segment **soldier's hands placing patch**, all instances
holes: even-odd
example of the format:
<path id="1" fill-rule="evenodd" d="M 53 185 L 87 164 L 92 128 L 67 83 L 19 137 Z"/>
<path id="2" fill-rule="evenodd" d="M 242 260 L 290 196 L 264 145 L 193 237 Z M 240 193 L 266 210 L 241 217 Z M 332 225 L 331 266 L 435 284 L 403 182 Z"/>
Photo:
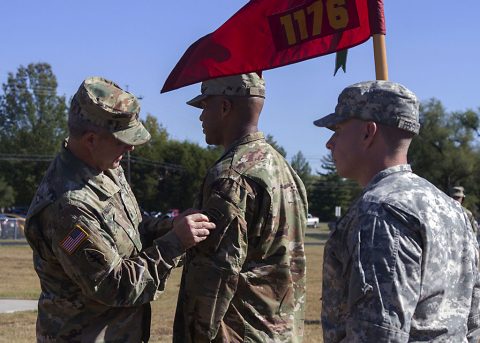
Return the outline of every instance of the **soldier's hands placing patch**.
<path id="1" fill-rule="evenodd" d="M 211 230 L 215 228 L 215 224 L 209 221 L 209 219 L 206 215 L 199 213 L 194 213 L 186 216 L 182 216 L 174 221 L 173 230 L 186 249 L 191 247 L 206 239 L 210 233 L 210 229 Z"/>

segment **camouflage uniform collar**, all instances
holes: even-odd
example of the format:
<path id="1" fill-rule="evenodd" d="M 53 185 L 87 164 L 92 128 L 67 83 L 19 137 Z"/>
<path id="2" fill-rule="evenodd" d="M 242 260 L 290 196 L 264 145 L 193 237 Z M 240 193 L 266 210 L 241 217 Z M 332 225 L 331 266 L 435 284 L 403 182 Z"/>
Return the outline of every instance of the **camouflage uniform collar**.
<path id="1" fill-rule="evenodd" d="M 68 139 L 65 140 L 60 153 L 60 158 L 63 164 L 71 171 L 73 179 L 82 183 L 88 184 L 109 197 L 112 196 L 120 190 L 120 187 L 109 177 L 102 172 L 99 172 L 86 164 L 74 155 L 67 147 Z"/>
<path id="2" fill-rule="evenodd" d="M 106 196 L 111 197 L 115 194 L 120 191 L 120 187 L 108 176 L 104 173 L 101 173 L 97 175 L 97 177 L 88 180 L 89 185 L 95 188 L 106 195 Z M 110 170 L 106 172 L 110 174 L 112 174 Z"/>
<path id="3" fill-rule="evenodd" d="M 233 142 L 230 146 L 226 148 L 224 152 L 220 157 L 215 163 L 216 164 L 220 161 L 232 151 L 237 147 L 251 142 L 256 140 L 265 139 L 263 132 L 257 131 L 258 132 L 250 133 L 240 138 Z"/>
<path id="4" fill-rule="evenodd" d="M 401 164 L 403 165 L 399 165 L 391 167 L 390 167 L 381 171 L 375 175 L 365 188 L 364 191 L 365 192 L 370 189 L 376 186 L 377 183 L 386 177 L 392 174 L 400 172 L 412 172 L 411 166 L 408 164 Z"/>
<path id="5" fill-rule="evenodd" d="M 231 144 L 225 151 L 223 155 L 223 156 L 240 145 L 246 144 L 256 140 L 265 139 L 263 132 L 257 131 L 258 132 L 250 133 L 238 139 Z"/>

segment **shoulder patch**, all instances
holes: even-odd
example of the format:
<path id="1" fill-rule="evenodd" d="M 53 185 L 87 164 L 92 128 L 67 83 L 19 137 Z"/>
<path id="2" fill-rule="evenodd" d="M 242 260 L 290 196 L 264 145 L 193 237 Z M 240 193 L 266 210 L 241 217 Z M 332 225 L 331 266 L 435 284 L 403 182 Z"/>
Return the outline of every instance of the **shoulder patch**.
<path id="1" fill-rule="evenodd" d="M 208 208 L 202 211 L 202 213 L 208 217 L 210 221 L 216 224 L 222 219 L 223 215 L 223 214 L 219 209 L 215 208 Z"/>
<path id="2" fill-rule="evenodd" d="M 84 241 L 89 237 L 89 234 L 81 226 L 77 224 L 70 232 L 65 239 L 64 238 L 60 244 L 60 247 L 64 249 L 69 255 L 73 254 L 81 244 Z"/>

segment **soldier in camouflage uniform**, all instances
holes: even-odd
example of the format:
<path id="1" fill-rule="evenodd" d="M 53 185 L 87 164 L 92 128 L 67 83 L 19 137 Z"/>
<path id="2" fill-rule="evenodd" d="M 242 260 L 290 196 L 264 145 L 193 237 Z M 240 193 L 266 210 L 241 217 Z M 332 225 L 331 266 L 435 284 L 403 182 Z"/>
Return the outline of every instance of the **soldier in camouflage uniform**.
<path id="1" fill-rule="evenodd" d="M 136 98 L 110 81 L 96 77 L 84 80 L 72 100 L 68 121 L 70 134 L 61 151 L 50 166 L 33 200 L 28 213 L 25 234 L 33 250 L 34 266 L 40 280 L 42 292 L 39 299 L 37 325 L 37 342 L 148 342 L 150 326 L 150 304 L 163 290 L 171 269 L 176 266 L 185 249 L 206 238 L 214 224 L 207 221 L 207 217 L 199 213 L 189 215 L 185 214 L 174 221 L 147 218 L 143 221 L 135 198 L 125 178 L 120 162 L 124 153 L 149 140 L 150 135 L 138 119 L 139 104 Z"/>
<path id="2" fill-rule="evenodd" d="M 457 201 L 463 206 L 463 202 L 465 198 L 464 187 L 460 186 L 454 186 L 450 191 L 450 196 Z M 475 235 L 478 235 L 478 224 L 474 217 L 472 212 L 466 208 L 464 207 L 463 207 L 465 212 L 466 212 L 473 229 Z"/>
<path id="3" fill-rule="evenodd" d="M 324 253 L 322 319 L 325 343 L 341 342 L 473 342 L 480 334 L 480 280 L 478 270 L 479 257 L 469 221 L 461 206 L 426 180 L 414 174 L 407 162 L 408 147 L 413 137 L 419 132 L 418 103 L 416 96 L 402 85 L 386 81 L 371 81 L 350 85 L 340 94 L 335 112 L 314 122 L 317 126 L 330 128 L 335 132 L 325 146 L 331 150 L 339 176 L 356 180 L 365 189 L 343 217 L 339 219 L 326 244 Z"/>
<path id="4" fill-rule="evenodd" d="M 208 173 L 204 181 L 199 206 L 216 225 L 215 231 L 203 242 L 188 252 L 182 280 L 174 326 L 174 342 L 184 343 L 219 342 L 301 342 L 303 335 L 305 292 L 305 269 L 304 236 L 306 225 L 307 203 L 305 190 L 301 180 L 281 155 L 265 141 L 263 133 L 258 132 L 257 125 L 265 94 L 264 79 L 253 73 L 208 80 L 202 84 L 202 94 L 187 103 L 203 110 L 200 117 L 207 143 L 225 147 L 224 153 Z"/>

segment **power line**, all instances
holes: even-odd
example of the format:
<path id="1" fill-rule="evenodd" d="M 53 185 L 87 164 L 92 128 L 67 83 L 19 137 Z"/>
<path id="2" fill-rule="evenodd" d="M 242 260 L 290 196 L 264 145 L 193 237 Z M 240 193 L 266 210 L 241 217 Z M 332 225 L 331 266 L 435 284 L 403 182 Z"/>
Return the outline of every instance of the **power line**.
<path id="1" fill-rule="evenodd" d="M 185 171 L 185 168 L 181 165 L 170 163 L 151 160 L 140 157 L 131 156 L 131 160 L 135 162 L 147 165 L 163 167 L 163 168 L 168 169 L 174 171 Z"/>
<path id="2" fill-rule="evenodd" d="M 48 162 L 52 161 L 55 157 L 55 155 L 26 154 L 6 154 L 0 153 L 0 161 L 8 161 L 19 162 L 23 161 L 30 162 Z M 150 166 L 162 168 L 166 170 L 178 172 L 183 172 L 186 170 L 184 166 L 176 164 L 166 162 L 162 162 L 139 157 L 132 156 L 131 161 L 135 163 Z"/>
<path id="3" fill-rule="evenodd" d="M 34 162 L 49 161 L 53 160 L 54 156 L 48 155 L 30 155 L 10 154 L 0 154 L 0 160 L 7 161 L 29 161 Z"/>
<path id="4" fill-rule="evenodd" d="M 26 89 L 36 91 L 34 90 L 45 91 L 52 91 L 52 92 L 57 90 L 57 87 L 44 86 L 38 85 L 40 86 L 23 85 L 13 84 L 3 84 L 4 87 L 8 89 L 8 88 L 13 89 L 24 90 Z"/>

